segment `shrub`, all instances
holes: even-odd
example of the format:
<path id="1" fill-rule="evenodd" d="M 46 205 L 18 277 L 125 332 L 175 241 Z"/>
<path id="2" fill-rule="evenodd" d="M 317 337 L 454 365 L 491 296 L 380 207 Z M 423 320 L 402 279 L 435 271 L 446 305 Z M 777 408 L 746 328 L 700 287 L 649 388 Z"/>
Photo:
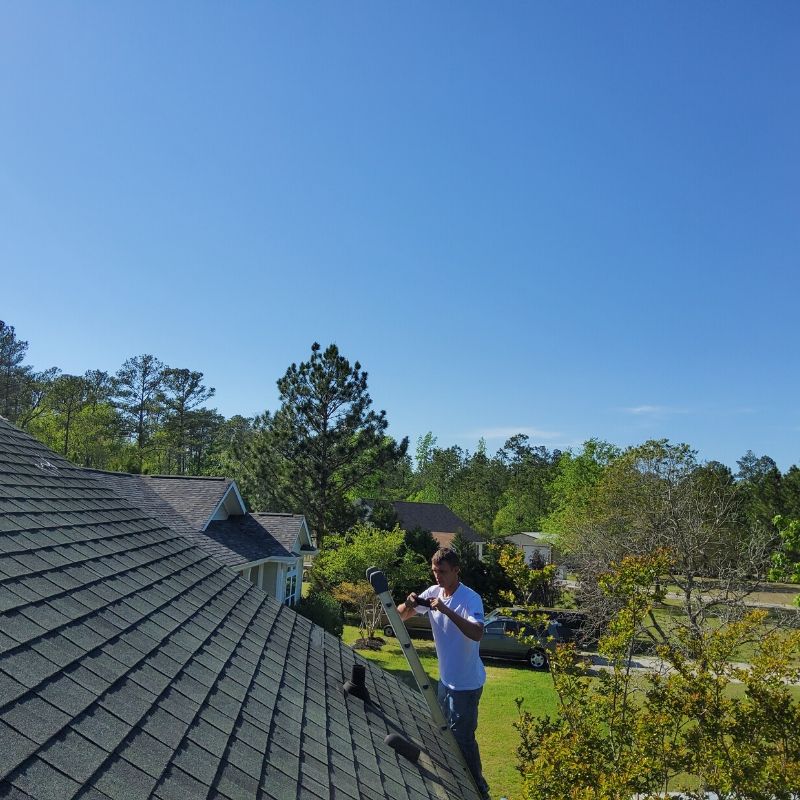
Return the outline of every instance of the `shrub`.
<path id="1" fill-rule="evenodd" d="M 317 590 L 312 592 L 306 597 L 301 599 L 297 607 L 297 612 L 334 635 L 341 638 L 344 625 L 344 615 L 341 603 L 327 592 Z"/>

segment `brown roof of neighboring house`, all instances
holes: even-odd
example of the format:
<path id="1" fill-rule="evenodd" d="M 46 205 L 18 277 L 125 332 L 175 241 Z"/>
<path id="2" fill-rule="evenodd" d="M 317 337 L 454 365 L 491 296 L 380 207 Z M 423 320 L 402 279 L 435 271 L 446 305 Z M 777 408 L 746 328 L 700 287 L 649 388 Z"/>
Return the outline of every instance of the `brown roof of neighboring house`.
<path id="1" fill-rule="evenodd" d="M 394 501 L 392 505 L 402 528 L 409 531 L 416 529 L 425 530 L 434 533 L 460 533 L 468 542 L 483 542 L 485 539 L 443 503 L 424 503 L 401 501 Z"/>

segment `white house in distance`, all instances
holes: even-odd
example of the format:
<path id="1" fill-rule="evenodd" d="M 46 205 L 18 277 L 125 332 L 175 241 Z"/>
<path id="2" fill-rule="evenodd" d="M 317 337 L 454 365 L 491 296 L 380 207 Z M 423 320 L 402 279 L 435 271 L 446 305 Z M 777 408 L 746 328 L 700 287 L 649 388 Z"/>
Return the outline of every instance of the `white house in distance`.
<path id="1" fill-rule="evenodd" d="M 158 518 L 190 540 L 199 548 L 226 565 L 281 602 L 293 606 L 300 600 L 304 556 L 317 554 L 305 518 L 301 515 L 281 513 L 248 513 L 235 481 L 227 478 L 186 476 L 154 476 L 87 470 L 104 484 L 135 506 Z"/>
<path id="2" fill-rule="evenodd" d="M 538 554 L 544 563 L 548 564 L 552 563 L 552 545 L 543 538 L 544 534 L 540 532 L 523 532 L 505 537 L 506 541 L 514 545 L 524 553 L 526 563 L 530 564 L 534 554 Z"/>

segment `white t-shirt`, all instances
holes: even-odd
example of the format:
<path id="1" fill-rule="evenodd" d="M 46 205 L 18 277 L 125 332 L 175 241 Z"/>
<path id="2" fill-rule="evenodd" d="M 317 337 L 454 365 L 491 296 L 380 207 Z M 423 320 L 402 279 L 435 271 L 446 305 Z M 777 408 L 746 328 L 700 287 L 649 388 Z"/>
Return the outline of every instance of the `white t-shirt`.
<path id="1" fill-rule="evenodd" d="M 486 676 L 484 667 L 479 655 L 479 642 L 469 639 L 445 614 L 417 605 L 417 613 L 428 613 L 434 638 L 438 658 L 441 682 L 449 688 L 455 690 L 474 690 L 484 685 Z M 455 592 L 449 597 L 444 597 L 444 589 L 437 585 L 432 586 L 421 593 L 420 597 L 427 599 L 438 597 L 454 612 L 470 621 L 484 624 L 484 612 L 481 598 L 477 593 L 460 582 Z"/>

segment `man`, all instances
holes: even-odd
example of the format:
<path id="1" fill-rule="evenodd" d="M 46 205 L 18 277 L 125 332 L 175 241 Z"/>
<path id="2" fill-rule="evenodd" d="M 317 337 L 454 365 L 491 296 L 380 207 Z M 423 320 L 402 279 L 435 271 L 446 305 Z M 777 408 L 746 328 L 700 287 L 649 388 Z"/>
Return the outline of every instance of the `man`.
<path id="1" fill-rule="evenodd" d="M 436 583 L 420 594 L 412 593 L 397 609 L 403 621 L 418 613 L 428 613 L 434 638 L 440 672 L 438 700 L 468 766 L 483 797 L 488 798 L 488 787 L 483 777 L 479 750 L 475 737 L 478 719 L 478 706 L 486 675 L 479 654 L 479 643 L 483 635 L 484 614 L 482 600 L 478 594 L 460 582 L 460 564 L 457 552 L 450 548 L 442 548 L 432 556 L 432 571 Z M 420 599 L 430 602 L 430 607 L 418 604 Z"/>

